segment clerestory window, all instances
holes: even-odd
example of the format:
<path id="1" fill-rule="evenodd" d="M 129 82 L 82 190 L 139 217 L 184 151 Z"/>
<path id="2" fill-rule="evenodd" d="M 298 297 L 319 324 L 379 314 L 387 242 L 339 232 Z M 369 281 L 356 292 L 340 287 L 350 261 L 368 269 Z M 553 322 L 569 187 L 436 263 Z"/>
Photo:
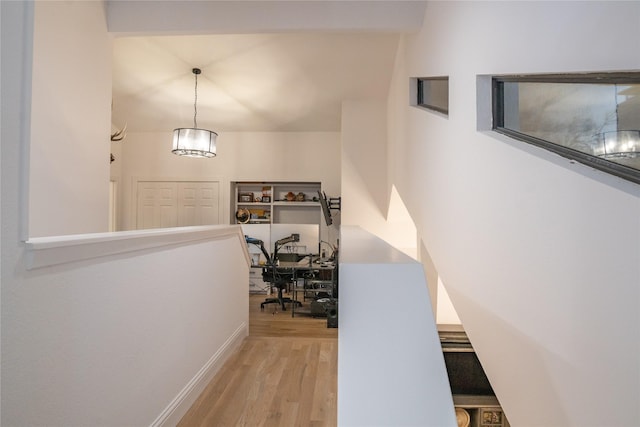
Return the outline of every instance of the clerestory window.
<path id="1" fill-rule="evenodd" d="M 640 72 L 619 73 L 498 76 L 493 76 L 493 127 L 496 131 L 549 150 L 634 182 L 640 184 Z"/>
<path id="2" fill-rule="evenodd" d="M 448 77 L 424 77 L 422 78 L 416 78 L 417 86 L 417 98 L 416 105 L 425 108 L 437 111 L 448 116 L 449 104 L 449 81 Z"/>

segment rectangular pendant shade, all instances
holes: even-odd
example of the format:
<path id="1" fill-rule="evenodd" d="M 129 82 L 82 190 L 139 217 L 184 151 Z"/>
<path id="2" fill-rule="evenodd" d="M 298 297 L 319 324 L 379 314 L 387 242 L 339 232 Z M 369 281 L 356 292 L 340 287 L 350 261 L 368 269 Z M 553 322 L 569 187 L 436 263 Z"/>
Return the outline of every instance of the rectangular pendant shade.
<path id="1" fill-rule="evenodd" d="M 621 157 L 633 157 L 640 154 L 640 131 L 634 130 L 623 130 L 615 132 L 606 132 L 604 135 L 604 151 L 606 156 Z"/>
<path id="2" fill-rule="evenodd" d="M 640 131 L 636 130 L 623 130 L 619 131 L 603 132 L 601 141 L 602 145 L 597 147 L 596 154 L 606 158 L 627 157 L 632 158 L 640 156 Z"/>
<path id="3" fill-rule="evenodd" d="M 216 157 L 216 143 L 217 133 L 205 129 L 189 128 L 178 128 L 174 129 L 173 140 L 173 146 L 172 153 L 179 155 L 193 157 Z"/>

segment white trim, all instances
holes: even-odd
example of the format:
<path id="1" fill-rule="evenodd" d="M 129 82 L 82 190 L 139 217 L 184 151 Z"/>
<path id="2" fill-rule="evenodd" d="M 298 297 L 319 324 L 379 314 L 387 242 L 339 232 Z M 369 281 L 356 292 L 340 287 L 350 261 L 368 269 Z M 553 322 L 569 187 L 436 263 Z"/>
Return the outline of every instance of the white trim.
<path id="1" fill-rule="evenodd" d="M 186 385 L 154 421 L 150 427 L 175 426 L 189 409 L 233 352 L 237 349 L 248 334 L 248 324 L 243 322 L 238 328 L 205 364 L 191 380 Z"/>
<path id="2" fill-rule="evenodd" d="M 249 256 L 241 227 L 236 225 L 218 225 L 216 226 L 198 226 L 126 231 L 119 232 L 45 237 L 29 239 L 25 244 L 25 264 L 27 270 L 101 257 L 175 245 L 180 245 L 205 240 L 216 240 L 236 236 L 240 241 L 248 265 L 252 265 Z"/>

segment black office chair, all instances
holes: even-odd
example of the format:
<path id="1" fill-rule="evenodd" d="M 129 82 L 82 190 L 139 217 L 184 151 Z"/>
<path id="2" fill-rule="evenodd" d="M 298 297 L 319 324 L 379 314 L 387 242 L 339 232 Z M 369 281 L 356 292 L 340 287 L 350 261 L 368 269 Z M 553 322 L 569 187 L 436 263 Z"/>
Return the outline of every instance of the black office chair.
<path id="1" fill-rule="evenodd" d="M 283 296 L 283 292 L 294 280 L 294 276 L 293 271 L 286 271 L 286 269 L 281 269 L 276 266 L 263 267 L 263 280 L 270 283 L 274 287 L 277 289 L 277 298 L 266 298 L 264 302 L 261 303 L 261 310 L 264 310 L 265 305 L 272 304 L 280 304 L 282 311 L 286 311 L 286 307 L 285 304 L 296 304 L 300 307 L 302 303 L 291 298 Z"/>
<path id="2" fill-rule="evenodd" d="M 265 249 L 263 241 L 245 235 L 245 239 L 248 244 L 253 244 L 259 247 L 266 258 L 266 262 L 262 272 L 263 280 L 269 283 L 277 289 L 277 298 L 267 298 L 261 304 L 261 310 L 263 310 L 265 305 L 272 304 L 280 304 L 282 311 L 286 311 L 286 304 L 295 304 L 302 306 L 301 302 L 283 296 L 283 292 L 291 282 L 293 284 L 294 277 L 293 270 L 281 269 L 276 265 L 278 249 L 285 244 L 291 242 L 299 241 L 299 234 L 293 234 L 286 238 L 278 240 L 275 244 L 274 249 L 274 254 L 273 259 Z"/>

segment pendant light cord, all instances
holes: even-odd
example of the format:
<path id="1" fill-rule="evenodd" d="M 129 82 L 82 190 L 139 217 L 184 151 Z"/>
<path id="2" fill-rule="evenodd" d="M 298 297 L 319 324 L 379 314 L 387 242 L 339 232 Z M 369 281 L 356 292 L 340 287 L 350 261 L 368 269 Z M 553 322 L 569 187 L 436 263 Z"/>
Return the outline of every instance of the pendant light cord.
<path id="1" fill-rule="evenodd" d="M 198 76 L 198 72 L 195 71 L 195 69 L 194 68 L 195 81 L 195 88 L 194 107 L 194 128 L 197 129 L 197 94 Z"/>

